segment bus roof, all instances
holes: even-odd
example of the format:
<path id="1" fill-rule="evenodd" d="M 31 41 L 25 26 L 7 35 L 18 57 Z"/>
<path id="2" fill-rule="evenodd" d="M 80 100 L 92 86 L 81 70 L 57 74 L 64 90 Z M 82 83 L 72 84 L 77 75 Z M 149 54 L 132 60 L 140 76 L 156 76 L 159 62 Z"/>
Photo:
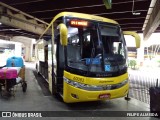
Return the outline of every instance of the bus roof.
<path id="1" fill-rule="evenodd" d="M 98 16 L 87 14 L 82 13 L 70 12 L 62 12 L 58 14 L 54 17 L 53 21 L 54 21 L 60 17 L 65 16 L 74 17 L 81 18 L 85 19 L 84 18 L 86 19 L 98 21 L 111 23 L 115 24 L 119 24 L 117 22 L 111 19 L 106 18 Z"/>
<path id="2" fill-rule="evenodd" d="M 52 20 L 48 26 L 45 30 L 40 37 L 41 38 L 45 33 L 52 25 L 54 21 L 63 16 L 73 17 L 85 19 L 98 21 L 102 22 L 106 22 L 116 24 L 118 24 L 118 22 L 114 21 L 114 20 L 102 17 L 88 14 L 81 13 L 71 12 L 62 12 L 58 14 L 52 19 Z"/>

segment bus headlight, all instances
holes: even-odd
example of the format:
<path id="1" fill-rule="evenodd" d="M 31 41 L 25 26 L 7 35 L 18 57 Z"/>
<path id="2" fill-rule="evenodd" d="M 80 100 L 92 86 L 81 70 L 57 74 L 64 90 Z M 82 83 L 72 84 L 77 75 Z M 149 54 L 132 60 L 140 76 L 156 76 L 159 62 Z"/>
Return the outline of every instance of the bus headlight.
<path id="1" fill-rule="evenodd" d="M 89 85 L 77 82 L 70 80 L 64 77 L 64 81 L 68 84 L 75 87 L 86 90 L 93 91 L 109 90 L 117 89 L 127 84 L 128 83 L 128 79 L 127 79 L 120 83 L 111 85 L 98 85 L 100 86 L 93 85 Z"/>

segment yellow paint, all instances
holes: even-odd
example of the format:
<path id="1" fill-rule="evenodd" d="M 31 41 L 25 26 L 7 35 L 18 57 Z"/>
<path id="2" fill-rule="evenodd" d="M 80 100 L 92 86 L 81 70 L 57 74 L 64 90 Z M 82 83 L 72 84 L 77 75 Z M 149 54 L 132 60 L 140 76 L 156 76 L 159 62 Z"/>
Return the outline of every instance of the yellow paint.
<path id="1" fill-rule="evenodd" d="M 106 18 L 98 16 L 87 14 L 72 12 L 62 12 L 58 14 L 57 14 L 52 20 L 48 26 L 45 30 L 41 35 L 39 39 L 45 34 L 52 25 L 54 22 L 54 21 L 63 16 L 74 17 L 84 19 L 93 20 L 102 22 L 106 22 L 115 24 L 119 24 L 117 22 L 111 19 Z"/>
<path id="2" fill-rule="evenodd" d="M 96 91 L 90 91 L 84 90 L 74 87 L 70 85 L 65 82 L 64 81 L 63 98 L 64 102 L 69 103 L 77 102 L 92 101 L 105 100 L 103 99 L 99 99 L 99 95 L 104 94 L 109 94 L 111 95 L 109 99 L 117 98 L 126 96 L 128 92 L 129 88 L 129 84 L 128 83 L 122 87 L 118 89 L 112 90 Z M 74 94 L 78 96 L 78 99 L 77 99 L 71 96 L 73 95 L 70 94 Z"/>
<path id="3" fill-rule="evenodd" d="M 71 80 L 81 83 L 91 85 L 109 85 L 116 84 L 120 83 L 125 80 L 128 79 L 128 73 L 126 73 L 120 76 L 114 77 L 99 78 L 95 78 L 82 76 L 70 73 L 66 71 L 64 71 L 64 77 L 65 77 Z"/>
<path id="4" fill-rule="evenodd" d="M 109 99 L 117 98 L 125 96 L 128 92 L 129 88 L 129 83 L 128 83 L 120 88 L 112 90 L 94 91 L 89 91 L 74 87 L 68 84 L 64 81 L 63 84 L 63 98 L 64 102 L 69 103 L 75 102 L 92 101 L 102 100 L 103 99 L 99 99 L 99 95 L 104 94 L 110 94 L 111 96 Z M 125 80 L 128 79 L 128 73 L 115 77 L 98 78 L 93 78 L 77 75 L 64 71 L 64 77 L 66 77 L 68 79 L 81 83 L 91 85 L 111 85 L 120 83 Z M 66 16 L 74 18 L 78 18 L 83 19 L 96 21 L 110 23 L 115 24 L 119 25 L 118 24 L 116 21 L 106 18 L 103 17 L 86 14 L 71 12 L 62 12 L 55 16 L 44 32 L 42 34 L 40 37 L 41 38 L 52 26 L 52 41 L 54 41 L 54 33 L 53 24 L 55 21 L 56 20 L 61 17 Z M 68 31 L 65 25 L 63 23 L 59 25 L 60 31 L 61 41 L 60 41 L 62 45 L 67 45 L 67 37 Z M 131 35 L 135 37 L 136 39 L 136 46 L 139 47 L 140 45 L 140 40 L 137 35 L 132 33 Z M 52 82 L 50 78 L 49 79 L 49 88 L 52 93 Z M 123 32 L 126 34 L 130 34 L 129 32 Z M 76 94 L 77 98 L 72 97 Z M 49 77 L 51 77 L 51 74 L 49 74 Z"/>
<path id="5" fill-rule="evenodd" d="M 69 103 L 76 102 L 93 101 L 101 100 L 103 99 L 99 99 L 99 95 L 104 94 L 109 94 L 112 96 L 109 99 L 117 98 L 125 96 L 128 92 L 129 88 L 129 83 L 128 83 L 120 88 L 112 90 L 94 91 L 89 91 L 78 88 L 75 87 L 68 84 L 64 81 L 63 84 L 63 98 L 64 102 Z M 103 78 L 91 78 L 77 75 L 69 73 L 69 72 L 64 71 L 64 77 L 65 77 L 71 80 L 85 84 L 94 85 L 101 85 L 116 84 L 120 83 L 125 80 L 128 79 L 128 73 L 125 74 L 117 77 Z M 78 97 L 78 99 L 77 99 L 73 97 L 72 98 L 72 94 L 77 95 Z"/>
<path id="6" fill-rule="evenodd" d="M 67 34 L 68 36 L 68 30 L 65 24 L 61 23 L 59 26 L 60 32 L 60 39 L 61 45 L 66 46 L 68 43 Z"/>

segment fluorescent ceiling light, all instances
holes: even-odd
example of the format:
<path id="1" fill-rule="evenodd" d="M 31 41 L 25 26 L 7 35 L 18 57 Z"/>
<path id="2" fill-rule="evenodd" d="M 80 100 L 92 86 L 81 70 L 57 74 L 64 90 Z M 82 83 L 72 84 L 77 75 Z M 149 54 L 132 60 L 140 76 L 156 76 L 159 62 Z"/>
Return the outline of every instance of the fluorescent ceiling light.
<path id="1" fill-rule="evenodd" d="M 142 13 L 138 12 L 132 12 L 133 15 L 140 15 Z"/>
<path id="2" fill-rule="evenodd" d="M 136 12 L 134 9 L 134 0 L 133 0 L 132 9 L 132 15 L 140 15 L 141 13 L 140 12 Z"/>

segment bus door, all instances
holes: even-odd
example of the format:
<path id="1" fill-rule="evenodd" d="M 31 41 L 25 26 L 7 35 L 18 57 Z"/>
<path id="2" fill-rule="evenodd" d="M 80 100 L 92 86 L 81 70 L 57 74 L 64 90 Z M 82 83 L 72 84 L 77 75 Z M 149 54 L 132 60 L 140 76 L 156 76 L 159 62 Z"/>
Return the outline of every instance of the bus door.
<path id="1" fill-rule="evenodd" d="M 44 50 L 45 54 L 44 52 L 45 56 L 45 60 L 43 65 L 44 73 L 43 74 L 45 78 L 47 81 L 48 83 L 48 45 L 45 45 L 45 52 Z"/>
<path id="2" fill-rule="evenodd" d="M 60 92 L 58 93 L 63 94 L 63 75 L 65 63 L 64 62 L 64 47 L 61 45 L 60 40 L 57 40 L 57 44 L 56 42 L 57 46 L 56 55 L 57 66 L 56 75 L 56 80 L 57 92 Z M 60 39 L 59 35 L 58 34 L 57 39 Z"/>
<path id="3" fill-rule="evenodd" d="M 48 46 L 48 71 L 47 69 L 48 73 L 48 77 L 49 87 L 49 89 L 52 94 L 52 46 L 50 42 L 49 43 L 47 46 Z"/>

